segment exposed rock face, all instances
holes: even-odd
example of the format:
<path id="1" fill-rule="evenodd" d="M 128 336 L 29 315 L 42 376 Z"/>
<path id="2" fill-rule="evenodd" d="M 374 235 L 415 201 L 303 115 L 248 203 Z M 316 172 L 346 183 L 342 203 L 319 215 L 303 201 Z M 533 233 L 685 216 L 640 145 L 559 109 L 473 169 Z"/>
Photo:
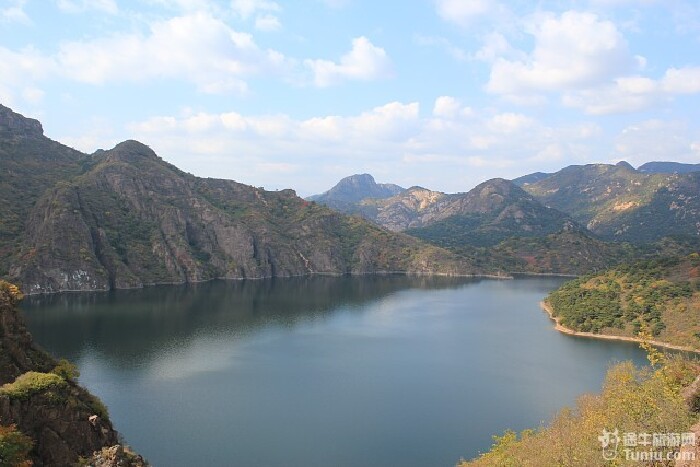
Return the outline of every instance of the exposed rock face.
<path id="1" fill-rule="evenodd" d="M 101 404 L 85 390 L 70 380 L 65 380 L 49 374 L 62 383 L 57 385 L 31 388 L 21 394 L 13 394 L 0 389 L 0 425 L 16 425 L 17 429 L 32 438 L 34 445 L 32 460 L 35 466 L 53 466 L 74 465 L 80 457 L 90 457 L 94 452 L 116 444 L 118 436 L 102 409 Z M 56 362 L 33 345 L 31 338 L 14 304 L 16 299 L 6 283 L 0 281 L 0 384 L 12 383 L 21 375 L 37 372 L 42 375 L 56 367 Z"/>
<path id="2" fill-rule="evenodd" d="M 519 236 L 545 235 L 561 230 L 566 222 L 572 223 L 566 215 L 556 210 L 544 206 L 512 182 L 502 179 L 493 179 L 483 183 L 466 193 L 448 194 L 419 187 L 412 187 L 394 196 L 384 199 L 365 199 L 351 207 L 345 206 L 342 210 L 346 212 L 358 212 L 366 218 L 389 230 L 397 232 L 405 231 L 418 237 L 435 241 L 434 235 L 423 236 L 420 230 L 444 222 L 450 223 L 449 235 L 465 241 L 469 245 L 471 234 L 476 230 L 491 230 L 500 232 L 494 239 L 502 239 L 512 235 Z M 444 244 L 438 240 L 437 244 Z"/>
<path id="3" fill-rule="evenodd" d="M 120 445 L 116 445 L 108 448 L 103 448 L 100 452 L 96 452 L 88 462 L 89 465 L 93 467 L 122 467 L 126 466 L 135 467 L 141 467 L 147 465 L 141 457 L 133 454 Z"/>
<path id="4" fill-rule="evenodd" d="M 624 162 L 616 165 L 594 164 L 579 166 L 570 166 L 536 183 L 523 187 L 536 199 L 547 205 L 568 213 L 577 221 L 604 239 L 637 243 L 654 242 L 665 236 L 678 235 L 700 238 L 700 171 L 683 174 L 648 174 L 637 171 Z"/>
<path id="5" fill-rule="evenodd" d="M 46 354 L 34 346 L 31 337 L 17 311 L 14 307 L 18 300 L 17 294 L 11 290 L 9 284 L 0 281 L 0 385 L 14 381 L 16 377 L 29 371 L 48 371 L 55 366 L 55 362 Z"/>
<path id="6" fill-rule="evenodd" d="M 402 231 L 408 228 L 418 226 L 421 222 L 422 215 L 428 210 L 432 208 L 441 200 L 447 196 L 443 192 L 433 191 L 420 187 L 412 187 L 403 193 L 386 200 L 372 200 L 377 207 L 377 212 L 374 220 L 380 225 L 392 231 Z"/>
<path id="7" fill-rule="evenodd" d="M 42 466 L 74 465 L 80 457 L 90 457 L 94 452 L 118 443 L 117 434 L 113 429 L 109 421 L 99 419 L 93 424 L 88 420 L 95 413 L 89 403 L 89 396 L 86 391 L 76 386 L 69 387 L 40 392 L 25 399 L 15 399 L 5 396 L 0 396 L 0 418 L 3 424 L 15 424 L 18 429 L 32 438 L 35 443 L 33 465 Z"/>
<path id="8" fill-rule="evenodd" d="M 557 210 L 544 206 L 512 182 L 502 179 L 493 179 L 479 185 L 467 193 L 445 196 L 421 212 L 411 223 L 408 233 L 442 246 L 457 247 L 461 245 L 492 246 L 509 237 L 521 237 L 544 236 L 566 229 L 580 229 L 567 215 Z"/>
<path id="9" fill-rule="evenodd" d="M 568 216 L 556 210 L 544 206 L 512 182 L 502 179 L 493 179 L 479 185 L 467 193 L 449 194 L 429 190 L 419 187 L 413 187 L 398 195 L 385 200 L 364 200 L 361 205 L 374 208 L 373 221 L 392 231 L 403 231 L 442 246 L 458 246 L 456 243 L 478 245 L 494 244 L 498 241 L 511 236 L 522 236 L 545 235 L 560 231 L 567 223 L 573 225 Z"/>
<path id="10" fill-rule="evenodd" d="M 343 179 L 331 189 L 320 195 L 315 195 L 308 198 L 308 200 L 315 201 L 341 211 L 346 212 L 357 212 L 357 203 L 366 198 L 379 199 L 389 198 L 406 190 L 398 185 L 390 184 L 377 184 L 374 178 L 369 174 L 356 174 Z"/>
<path id="11" fill-rule="evenodd" d="M 365 273 L 381 271 L 462 274 L 478 273 L 475 268 L 444 250 L 426 245 L 413 238 L 389 234 L 357 218 L 351 218 L 299 198 L 292 190 L 267 191 L 227 180 L 203 179 L 184 173 L 163 161 L 148 147 L 135 141 L 126 141 L 107 151 L 100 151 L 91 156 L 53 148 L 65 170 L 53 179 L 44 176 L 40 185 L 32 173 L 24 172 L 24 180 L 18 179 L 7 196 L 7 205 L 12 205 L 12 196 L 28 200 L 25 207 L 15 213 L 15 221 L 6 224 L 13 234 L 4 245 L 5 256 L 0 255 L 0 277 L 3 271 L 27 293 L 41 293 L 71 290 L 82 291 L 140 287 L 145 284 L 200 281 L 215 278 L 243 278 L 282 277 L 316 273 Z M 24 167 L 22 158 L 32 160 L 31 148 L 39 145 L 45 158 L 52 154 L 52 143 L 43 137 L 34 139 L 20 138 L 11 149 L 17 167 Z M 36 188 L 27 191 L 22 183 Z M 0 170 L 6 161 L 0 157 Z"/>
<path id="12" fill-rule="evenodd" d="M 17 136 L 15 137 L 39 136 L 43 135 L 43 128 L 41 124 L 38 120 L 27 118 L 15 113 L 10 109 L 4 106 L 0 105 L 0 134 L 11 134 Z"/>

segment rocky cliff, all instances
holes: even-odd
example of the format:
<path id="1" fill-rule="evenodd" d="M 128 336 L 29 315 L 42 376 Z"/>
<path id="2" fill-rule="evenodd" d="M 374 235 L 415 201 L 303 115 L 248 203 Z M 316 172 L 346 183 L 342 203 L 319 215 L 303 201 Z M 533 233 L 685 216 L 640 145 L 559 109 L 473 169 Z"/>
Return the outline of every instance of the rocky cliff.
<path id="1" fill-rule="evenodd" d="M 59 364 L 34 345 L 16 307 L 21 295 L 17 288 L 0 280 L 0 426 L 12 427 L 30 438 L 32 446 L 29 457 L 35 466 L 55 466 L 74 465 L 80 458 L 89 459 L 98 451 L 97 459 L 101 459 L 103 447 L 118 451 L 123 466 L 144 466 L 143 460 L 118 446 L 118 435 L 111 425 L 106 410 L 99 400 L 74 382 L 71 366 L 64 362 Z"/>
<path id="2" fill-rule="evenodd" d="M 220 278 L 232 279 L 292 276 L 317 273 L 356 274 L 389 271 L 420 273 L 469 274 L 480 272 L 467 261 L 408 236 L 389 233 L 358 218 L 352 218 L 300 198 L 291 190 L 267 191 L 228 180 L 204 179 L 184 173 L 161 159 L 147 146 L 135 141 L 126 141 L 107 151 L 100 151 L 90 156 L 63 147 L 40 135 L 25 136 L 13 132 L 13 139 L 5 138 L 7 157 L 0 157 L 0 170 L 10 167 L 23 170 L 22 175 L 11 179 L 1 201 L 10 206 L 17 199 L 23 200 L 12 221 L 3 222 L 6 228 L 4 256 L 0 255 L 0 272 L 20 285 L 26 293 L 41 293 L 71 290 L 100 290 L 135 287 L 156 283 L 189 282 Z M 43 160 L 60 170 L 27 171 L 26 166 Z M 22 118 L 14 114 L 13 121 Z"/>

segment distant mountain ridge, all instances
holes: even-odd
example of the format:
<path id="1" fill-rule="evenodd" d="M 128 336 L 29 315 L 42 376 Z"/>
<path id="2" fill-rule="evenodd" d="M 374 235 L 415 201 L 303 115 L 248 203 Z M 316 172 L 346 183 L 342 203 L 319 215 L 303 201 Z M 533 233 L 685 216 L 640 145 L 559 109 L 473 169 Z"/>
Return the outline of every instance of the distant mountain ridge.
<path id="1" fill-rule="evenodd" d="M 651 174 L 659 174 L 663 173 L 670 174 L 680 174 L 700 171 L 700 164 L 693 164 L 673 162 L 666 162 L 654 161 L 652 162 L 648 162 L 638 167 L 637 170 L 642 173 Z"/>
<path id="2" fill-rule="evenodd" d="M 421 225 L 407 230 L 409 234 L 438 245 L 447 247 L 467 244 L 477 246 L 493 246 L 510 237 L 520 237 L 543 236 L 565 230 L 584 230 L 566 214 L 542 204 L 521 188 L 506 179 L 492 179 L 481 184 L 464 194 L 448 195 L 439 201 L 420 217 Z"/>
<path id="3" fill-rule="evenodd" d="M 666 236 L 677 235 L 700 238 L 700 172 L 681 174 L 647 174 L 634 170 L 627 162 L 615 165 L 601 164 L 575 165 L 567 167 L 538 182 L 524 186 L 525 190 L 542 203 L 567 213 L 576 221 L 586 226 L 589 231 L 607 240 L 647 243 L 657 241 Z"/>
<path id="4" fill-rule="evenodd" d="M 513 235 L 527 236 L 544 235 L 560 231 L 567 225 L 571 228 L 580 229 L 572 219 L 565 214 L 541 204 L 532 196 L 511 181 L 496 178 L 483 183 L 466 193 L 448 194 L 416 186 L 402 191 L 394 196 L 381 198 L 363 198 L 360 202 L 333 205 L 335 209 L 348 213 L 355 213 L 391 231 L 404 232 L 442 246 L 448 246 L 460 243 L 475 245 L 492 245 Z"/>
<path id="5" fill-rule="evenodd" d="M 532 173 L 510 180 L 515 184 L 522 187 L 522 186 L 530 184 L 535 183 L 548 177 L 552 174 L 551 173 L 537 172 Z"/>
<path id="6" fill-rule="evenodd" d="M 192 282 L 218 278 L 284 277 L 318 273 L 344 274 L 395 271 L 414 273 L 469 274 L 480 272 L 470 263 L 445 250 L 424 243 L 412 237 L 390 233 L 360 219 L 349 217 L 297 197 L 293 190 L 267 191 L 228 180 L 199 178 L 183 172 L 159 158 L 146 144 L 125 140 L 113 149 L 86 155 L 43 137 L 40 126 L 3 106 L 0 130 L 0 235 L 0 275 L 20 284 L 26 293 L 40 293 L 73 290 L 81 291 L 139 287 L 145 284 Z"/>
<path id="7" fill-rule="evenodd" d="M 333 206 L 337 210 L 359 215 L 387 229 L 399 232 L 403 231 L 441 246 L 473 245 L 478 246 L 493 245 L 510 237 L 541 237 L 567 229 L 582 229 L 604 240 L 642 244 L 656 242 L 667 236 L 684 236 L 700 240 L 700 172 L 692 172 L 692 165 L 675 163 L 663 166 L 667 169 L 682 167 L 688 173 L 644 173 L 623 161 L 614 165 L 604 164 L 572 165 L 553 173 L 538 172 L 519 177 L 509 182 L 502 179 L 490 180 L 466 193 L 449 194 L 420 187 L 412 187 L 392 197 L 365 198 L 358 202 Z M 491 198 L 476 194 L 487 188 L 494 191 Z M 484 204 L 485 200 L 500 198 L 505 204 L 498 203 Z"/>
<path id="8" fill-rule="evenodd" d="M 406 190 L 404 188 L 394 184 L 378 184 L 372 175 L 364 173 L 352 175 L 342 179 L 333 187 L 322 194 L 307 197 L 306 199 L 310 201 L 315 201 L 332 208 L 348 212 L 352 210 L 352 206 L 366 198 L 381 199 L 388 198 Z"/>

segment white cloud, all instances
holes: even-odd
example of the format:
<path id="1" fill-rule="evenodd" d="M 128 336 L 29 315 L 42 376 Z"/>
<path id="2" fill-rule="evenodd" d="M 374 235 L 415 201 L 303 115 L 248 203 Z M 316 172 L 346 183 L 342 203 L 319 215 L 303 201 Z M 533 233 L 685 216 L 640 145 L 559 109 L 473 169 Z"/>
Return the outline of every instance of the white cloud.
<path id="1" fill-rule="evenodd" d="M 278 12 L 282 10 L 279 4 L 275 2 L 267 0 L 231 0 L 231 7 L 241 18 L 246 19 L 250 18 L 253 15 L 258 12 Z"/>
<path id="2" fill-rule="evenodd" d="M 318 86 L 325 87 L 347 80 L 354 80 L 369 81 L 389 77 L 391 73 L 391 62 L 385 50 L 372 44 L 366 37 L 362 36 L 352 40 L 352 48 L 347 54 L 343 55 L 338 63 L 326 60 L 305 60 L 304 64 L 312 71 L 314 83 Z"/>
<path id="3" fill-rule="evenodd" d="M 16 106 L 22 103 L 37 104 L 43 97 L 43 91 L 35 84 L 50 76 L 55 72 L 56 66 L 54 61 L 44 56 L 38 51 L 32 47 L 26 47 L 18 51 L 13 51 L 0 46 L 0 100 L 3 104 Z"/>
<path id="4" fill-rule="evenodd" d="M 433 110 L 433 115 L 437 117 L 448 118 L 452 118 L 456 117 L 459 113 L 461 109 L 461 105 L 459 101 L 453 97 L 449 96 L 441 96 L 436 99 Z"/>
<path id="5" fill-rule="evenodd" d="M 556 170 L 563 159 L 570 163 L 583 163 L 598 159 L 604 147 L 609 147 L 599 126 L 588 122 L 548 126 L 527 115 L 483 109 L 477 112 L 464 107 L 452 96 L 439 96 L 423 117 L 418 103 L 391 102 L 351 116 L 328 115 L 298 120 L 287 115 L 243 115 L 237 112 L 212 113 L 186 112 L 179 116 L 164 116 L 133 123 L 129 128 L 128 137 L 143 140 L 165 158 L 183 169 L 200 175 L 234 178 L 245 183 L 277 188 L 290 187 L 310 193 L 326 189 L 337 178 L 364 170 L 391 182 L 427 185 L 432 188 L 455 191 L 468 189 L 485 179 L 497 176 L 516 176 L 533 171 L 533 163 L 538 170 Z M 402 166 L 400 181 L 396 166 Z"/>
<path id="6" fill-rule="evenodd" d="M 95 11 L 99 11 L 111 14 L 118 14 L 118 8 L 115 0 L 56 0 L 56 3 L 59 9 L 68 13 L 80 13 L 92 10 Z"/>
<path id="7" fill-rule="evenodd" d="M 258 47 L 251 35 L 235 31 L 223 22 L 205 13 L 197 13 L 152 23 L 148 34 L 125 34 L 115 35 L 88 42 L 70 42 L 61 44 L 57 59 L 62 74 L 76 81 L 97 84 L 124 81 L 138 82 L 153 79 L 184 79 L 194 83 L 200 91 L 210 93 L 235 92 L 245 92 L 247 86 L 244 80 L 249 76 L 261 73 L 282 73 L 289 64 L 283 55 L 273 50 L 264 50 Z"/>
<path id="8" fill-rule="evenodd" d="M 568 107 L 578 108 L 591 115 L 600 115 L 628 113 L 644 110 L 662 98 L 655 92 L 656 83 L 645 78 L 624 78 L 617 80 L 613 84 L 591 89 L 567 93 L 562 96 L 562 104 Z"/>
<path id="9" fill-rule="evenodd" d="M 454 23 L 460 26 L 467 26 L 480 17 L 490 12 L 495 5 L 495 2 L 491 0 L 435 0 L 436 9 L 439 16 L 445 21 Z"/>
<path id="10" fill-rule="evenodd" d="M 48 55 L 30 47 L 15 51 L 0 46 L 0 75 L 2 79 L 2 95 L 5 101 L 15 100 L 23 94 L 36 101 L 38 94 L 24 92 L 23 87 L 37 88 L 41 81 L 59 78 L 95 85 L 115 83 L 142 83 L 167 80 L 174 80 L 193 83 L 200 92 L 211 94 L 248 94 L 250 78 L 257 76 L 275 77 L 285 82 L 303 82 L 299 77 L 311 71 L 309 80 L 318 86 L 327 86 L 347 80 L 367 81 L 391 76 L 391 63 L 385 50 L 372 44 L 365 36 L 352 40 L 352 49 L 337 62 L 310 59 L 302 60 L 287 57 L 277 50 L 260 48 L 252 35 L 235 30 L 223 21 L 206 12 L 198 12 L 149 23 L 147 31 L 114 34 L 94 39 L 59 43 L 55 55 Z M 257 27 L 271 31 L 280 25 L 274 16 L 259 17 Z"/>
<path id="11" fill-rule="evenodd" d="M 638 76 L 633 76 L 618 78 L 613 83 L 589 89 L 563 94 L 562 103 L 566 106 L 579 108 L 592 115 L 598 115 L 635 112 L 646 109 L 656 104 L 671 100 L 679 95 L 700 93 L 700 67 L 690 68 L 672 68 L 666 71 L 663 77 L 659 80 Z"/>
<path id="12" fill-rule="evenodd" d="M 0 23 L 6 22 L 10 22 L 26 24 L 31 24 L 31 20 L 24 10 L 26 0 L 10 0 L 5 2 L 6 4 L 4 7 L 0 8 Z"/>
<path id="13" fill-rule="evenodd" d="M 651 5 L 660 2 L 660 0 L 590 0 L 590 3 L 595 6 L 610 7 L 621 7 L 636 6 L 634 7 Z"/>
<path id="14" fill-rule="evenodd" d="M 572 11 L 568 11 L 558 16 L 549 14 L 535 15 L 530 30 L 535 42 L 534 51 L 524 60 L 512 60 L 497 58 L 493 64 L 487 88 L 489 92 L 499 94 L 524 94 L 542 92 L 552 92 L 583 88 L 603 83 L 634 70 L 639 63 L 630 53 L 625 40 L 612 22 L 599 19 L 595 14 Z"/>
<path id="15" fill-rule="evenodd" d="M 281 29 L 281 23 L 277 17 L 273 15 L 268 14 L 264 14 L 257 17 L 255 21 L 255 29 L 266 32 L 272 32 Z"/>
<path id="16" fill-rule="evenodd" d="M 534 121 L 530 118 L 522 114 L 508 113 L 502 113 L 492 117 L 488 123 L 488 127 L 493 131 L 497 133 L 511 133 L 522 130 L 534 124 Z"/>
<path id="17" fill-rule="evenodd" d="M 630 125 L 623 129 L 616 138 L 614 145 L 615 152 L 614 156 L 622 160 L 626 160 L 636 166 L 648 161 L 657 160 L 670 160 L 684 162 L 697 162 L 697 153 L 693 148 L 693 141 L 700 136 L 697 131 L 692 132 L 685 123 L 677 121 L 665 121 L 657 119 L 651 119 Z"/>
<path id="18" fill-rule="evenodd" d="M 682 69 L 672 68 L 667 70 L 661 82 L 661 87 L 665 92 L 673 94 L 691 94 L 700 93 L 700 67 L 693 67 L 689 68 L 680 68 Z"/>
<path id="19" fill-rule="evenodd" d="M 504 35 L 498 32 L 493 32 L 484 37 L 482 48 L 478 50 L 474 56 L 475 59 L 489 62 L 493 62 L 496 58 L 503 57 L 512 51 L 511 47 Z"/>

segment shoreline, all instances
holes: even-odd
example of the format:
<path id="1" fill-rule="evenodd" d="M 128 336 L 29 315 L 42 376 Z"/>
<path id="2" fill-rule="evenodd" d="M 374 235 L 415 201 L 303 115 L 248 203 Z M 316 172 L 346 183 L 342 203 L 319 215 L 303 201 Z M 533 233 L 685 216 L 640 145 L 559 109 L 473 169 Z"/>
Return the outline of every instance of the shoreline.
<path id="1" fill-rule="evenodd" d="M 98 293 L 108 293 L 113 291 L 130 290 L 139 290 L 150 287 L 173 285 L 200 284 L 215 281 L 253 281 L 310 277 L 318 276 L 323 277 L 333 277 L 382 276 L 389 276 L 394 275 L 410 277 L 448 277 L 478 279 L 505 280 L 512 280 L 516 278 L 507 273 L 501 274 L 467 273 L 434 272 L 378 270 L 369 272 L 354 272 L 346 273 L 327 271 L 316 271 L 303 274 L 296 274 L 280 276 L 231 277 L 216 277 L 200 280 L 190 280 L 166 282 L 144 283 L 139 286 L 129 287 L 119 287 L 100 289 L 66 289 L 53 291 L 31 292 L 22 292 L 25 297 L 61 294 Z"/>
<path id="2" fill-rule="evenodd" d="M 541 308 L 555 324 L 554 330 L 570 336 L 576 337 L 626 342 L 641 343 L 645 341 L 643 339 L 636 337 L 608 335 L 591 333 L 591 332 L 576 331 L 561 324 L 558 317 L 554 317 L 552 308 L 544 300 L 539 302 Z M 654 340 L 650 340 L 649 343 L 655 347 L 693 353 L 700 354 L 700 349 L 685 346 L 681 346 Z"/>

